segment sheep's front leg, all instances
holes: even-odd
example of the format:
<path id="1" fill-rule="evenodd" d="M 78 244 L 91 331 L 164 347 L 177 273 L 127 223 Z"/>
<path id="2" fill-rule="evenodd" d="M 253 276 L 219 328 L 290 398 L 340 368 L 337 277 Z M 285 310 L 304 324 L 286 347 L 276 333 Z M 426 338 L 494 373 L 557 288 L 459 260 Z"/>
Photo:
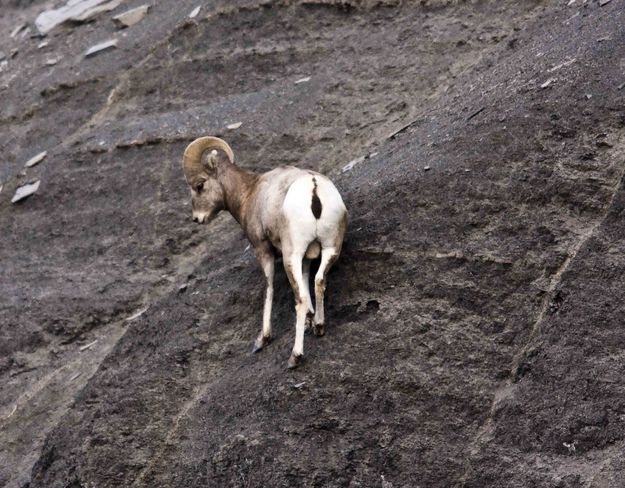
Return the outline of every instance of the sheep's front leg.
<path id="1" fill-rule="evenodd" d="M 307 284 L 303 282 L 302 260 L 304 256 L 303 251 L 301 254 L 295 253 L 286 258 L 284 262 L 285 270 L 293 290 L 295 299 L 296 319 L 296 335 L 293 350 L 288 362 L 288 367 L 291 369 L 299 365 L 303 359 L 303 346 L 306 318 L 309 308 L 309 304 L 310 298 Z"/>
<path id="2" fill-rule="evenodd" d="M 274 269 L 275 265 L 275 258 L 273 252 L 265 247 L 257 249 L 256 254 L 264 273 L 267 283 L 265 300 L 263 312 L 263 320 L 261 332 L 255 341 L 253 352 L 259 352 L 270 341 L 272 332 L 271 327 L 271 318 L 273 294 Z"/>

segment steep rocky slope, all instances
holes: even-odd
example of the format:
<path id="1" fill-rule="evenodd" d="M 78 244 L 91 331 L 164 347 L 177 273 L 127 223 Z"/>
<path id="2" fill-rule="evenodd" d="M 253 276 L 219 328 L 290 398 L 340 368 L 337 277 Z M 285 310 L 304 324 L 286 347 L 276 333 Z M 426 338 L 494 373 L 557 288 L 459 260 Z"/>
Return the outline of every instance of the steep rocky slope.
<path id="1" fill-rule="evenodd" d="M 186 18 L 198 2 L 158 2 L 138 25 L 118 32 L 109 17 L 142 2 L 129 1 L 87 24 L 64 26 L 47 35 L 47 47 L 27 32 L 9 36 L 16 24 L 29 22 L 55 2 L 2 2 L 0 25 L 8 61 L 0 73 L 0 145 L 4 157 L 0 172 L 0 290 L 0 483 L 17 487 L 114 486 L 171 486 L 620 487 L 622 482 L 625 415 L 622 346 L 625 184 L 623 59 L 625 14 L 621 0 L 578 2 L 205 2 L 195 20 Z M 294 334 L 292 297 L 283 272 L 278 273 L 274 315 L 277 339 L 258 356 L 250 353 L 263 301 L 263 279 L 244 238 L 229 215 L 208 226 L 194 226 L 179 162 L 186 143 L 201 134 L 220 134 L 231 143 L 241 165 L 260 170 L 286 163 L 323 170 L 336 180 L 352 213 L 344 254 L 329 278 L 327 336 L 306 338 L 307 363 L 293 373 L 284 369 Z M 38 193 L 21 203 L 10 204 L 14 189 L 33 178 L 42 180 Z M 119 48 L 84 58 L 86 48 L 116 36 Z M 24 162 L 44 149 L 49 155 L 37 166 L 24 170 Z M 343 173 L 340 168 L 360 156 L 368 156 Z"/>

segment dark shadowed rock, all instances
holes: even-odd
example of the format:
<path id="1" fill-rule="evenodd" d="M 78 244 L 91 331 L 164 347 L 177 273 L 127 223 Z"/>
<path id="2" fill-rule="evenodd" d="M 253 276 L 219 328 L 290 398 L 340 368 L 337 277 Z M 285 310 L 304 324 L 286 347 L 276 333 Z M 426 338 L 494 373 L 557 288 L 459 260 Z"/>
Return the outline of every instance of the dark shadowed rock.
<path id="1" fill-rule="evenodd" d="M 195 0 L 157 2 L 143 20 L 121 33 L 108 21 L 58 28 L 46 50 L 10 31 L 48 6 L 46 2 L 1 0 L 0 21 L 7 53 L 19 43 L 20 53 L 1 73 L 0 181 L 8 188 L 18 187 L 25 162 L 43 146 L 54 152 L 54 159 L 29 170 L 45 181 L 45 191 L 20 205 L 0 201 L 0 485 L 19 488 L 96 486 L 237 487 L 594 487 L 621 488 L 625 463 L 623 328 L 625 249 L 624 122 L 622 57 L 625 14 L 619 2 L 466 2 L 211 2 L 191 21 Z M 292 164 L 330 174 L 350 209 L 350 224 L 342 255 L 328 278 L 326 336 L 305 338 L 306 361 L 293 370 L 284 368 L 293 342 L 293 297 L 281 265 L 276 270 L 273 340 L 257 354 L 250 353 L 262 316 L 264 278 L 236 223 L 225 214 L 208 226 L 195 226 L 181 166 L 182 153 L 190 140 L 205 134 L 222 135 L 233 146 L 238 164 L 259 171 Z M 84 48 L 122 33 L 124 47 L 80 63 Z M 72 69 L 41 69 L 51 56 Z M 340 170 L 358 158 L 347 173 Z"/>

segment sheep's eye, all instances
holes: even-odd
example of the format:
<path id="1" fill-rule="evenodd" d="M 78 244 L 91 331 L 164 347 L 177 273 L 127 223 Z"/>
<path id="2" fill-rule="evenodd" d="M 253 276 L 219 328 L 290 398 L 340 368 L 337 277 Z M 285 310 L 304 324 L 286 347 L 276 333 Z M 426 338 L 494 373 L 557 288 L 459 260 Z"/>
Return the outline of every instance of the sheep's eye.
<path id="1" fill-rule="evenodd" d="M 202 192 L 203 188 L 204 182 L 201 182 L 196 185 L 195 189 L 198 194 Z"/>

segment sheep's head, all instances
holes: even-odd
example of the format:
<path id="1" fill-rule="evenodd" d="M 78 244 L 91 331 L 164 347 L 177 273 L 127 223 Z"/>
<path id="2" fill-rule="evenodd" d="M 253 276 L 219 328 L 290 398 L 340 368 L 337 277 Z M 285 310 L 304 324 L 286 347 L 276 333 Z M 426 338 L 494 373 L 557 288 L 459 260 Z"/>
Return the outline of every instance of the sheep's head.
<path id="1" fill-rule="evenodd" d="M 186 180 L 190 188 L 192 197 L 192 210 L 193 220 L 199 223 L 207 223 L 214 219 L 219 212 L 224 209 L 224 197 L 223 190 L 217 178 L 217 167 L 219 160 L 218 150 L 223 151 L 232 163 L 234 159 L 233 152 L 227 143 L 221 139 L 214 137 L 202 137 L 192 142 L 185 150 L 183 161 L 183 168 Z M 210 152 L 203 162 L 203 156 L 207 151 Z"/>
<path id="2" fill-rule="evenodd" d="M 224 196 L 221 186 L 215 177 L 210 175 L 199 175 L 190 182 L 190 186 L 192 198 L 192 213 L 194 221 L 200 223 L 207 223 L 214 219 L 217 215 L 224 207 Z M 213 156 L 209 154 L 209 162 Z"/>

